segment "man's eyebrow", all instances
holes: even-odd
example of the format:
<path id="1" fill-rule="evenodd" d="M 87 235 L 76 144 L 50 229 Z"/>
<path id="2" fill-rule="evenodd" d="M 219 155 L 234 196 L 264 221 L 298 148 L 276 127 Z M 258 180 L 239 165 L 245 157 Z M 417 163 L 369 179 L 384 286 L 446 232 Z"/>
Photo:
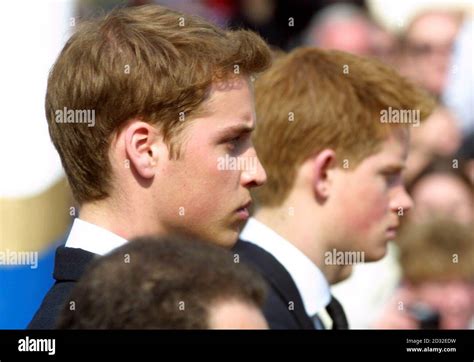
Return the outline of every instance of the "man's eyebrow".
<path id="1" fill-rule="evenodd" d="M 243 133 L 250 133 L 255 129 L 255 125 L 251 126 L 244 124 L 238 124 L 240 125 L 235 125 L 227 127 L 224 128 L 219 131 L 219 136 L 228 136 L 235 135 Z"/>
<path id="2" fill-rule="evenodd" d="M 396 172 L 403 171 L 406 167 L 406 165 L 402 164 L 388 164 L 390 165 L 385 165 L 382 169 L 383 172 Z"/>

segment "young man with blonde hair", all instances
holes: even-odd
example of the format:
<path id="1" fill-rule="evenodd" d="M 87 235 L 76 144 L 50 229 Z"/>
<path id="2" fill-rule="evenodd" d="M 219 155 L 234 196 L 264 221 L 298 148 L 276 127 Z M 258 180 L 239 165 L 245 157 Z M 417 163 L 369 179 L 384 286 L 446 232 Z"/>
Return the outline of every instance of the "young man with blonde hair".
<path id="1" fill-rule="evenodd" d="M 242 261 L 252 262 L 268 281 L 271 287 L 265 310 L 270 327 L 297 329 L 328 328 L 332 318 L 332 328 L 349 328 L 341 306 L 330 294 L 329 285 L 349 276 L 354 263 L 379 260 L 385 255 L 387 242 L 394 238 L 402 216 L 411 208 L 412 202 L 403 185 L 402 174 L 408 151 L 409 127 L 415 126 L 429 114 L 433 106 L 430 99 L 391 69 L 376 61 L 337 51 L 328 51 L 307 48 L 296 50 L 279 58 L 256 82 L 256 106 L 259 122 L 253 139 L 260 159 L 267 173 L 267 184 L 255 191 L 257 206 L 255 214 L 246 225 L 234 250 Z"/>
<path id="2" fill-rule="evenodd" d="M 271 58 L 268 47 L 261 38 L 251 32 L 222 30 L 199 18 L 153 5 L 115 10 L 104 17 L 81 25 L 64 47 L 49 75 L 46 99 L 46 115 L 52 140 L 60 156 L 74 196 L 80 207 L 79 217 L 75 220 L 65 246 L 58 249 L 54 276 L 56 281 L 31 323 L 29 328 L 51 328 L 60 309 L 72 287 L 82 274 L 89 261 L 98 255 L 104 255 L 135 237 L 147 235 L 167 235 L 182 234 L 192 238 L 207 240 L 229 249 L 236 241 L 241 227 L 248 216 L 248 208 L 251 202 L 250 189 L 265 182 L 266 175 L 257 158 L 250 138 L 255 122 L 251 76 L 267 68 Z M 218 169 L 218 160 L 227 155 L 254 159 L 254 170 Z"/>

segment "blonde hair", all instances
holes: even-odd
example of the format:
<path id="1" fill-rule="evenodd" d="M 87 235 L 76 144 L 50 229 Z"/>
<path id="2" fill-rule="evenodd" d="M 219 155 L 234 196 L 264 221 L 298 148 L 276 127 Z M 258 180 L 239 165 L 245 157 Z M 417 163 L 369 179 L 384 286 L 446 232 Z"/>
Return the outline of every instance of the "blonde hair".
<path id="1" fill-rule="evenodd" d="M 472 228 L 447 219 L 435 219 L 422 224 L 409 224 L 403 228 L 397 241 L 400 248 L 400 260 L 403 276 L 406 280 L 414 284 L 430 281 L 443 281 L 455 279 L 473 282 L 474 278 L 474 244 Z"/>
<path id="2" fill-rule="evenodd" d="M 422 121 L 432 112 L 434 101 L 425 93 L 400 76 L 392 69 L 375 60 L 361 57 L 338 51 L 323 50 L 314 48 L 301 48 L 278 58 L 271 68 L 258 78 L 255 85 L 257 125 L 253 140 L 259 157 L 267 173 L 267 184 L 255 190 L 255 196 L 260 206 L 278 206 L 284 201 L 292 188 L 297 169 L 307 158 L 327 148 L 335 150 L 339 162 L 349 157 L 351 166 L 355 166 L 364 158 L 377 151 L 378 147 L 393 128 L 404 126 L 400 124 L 381 123 L 381 111 L 391 107 L 395 110 L 418 110 Z"/>

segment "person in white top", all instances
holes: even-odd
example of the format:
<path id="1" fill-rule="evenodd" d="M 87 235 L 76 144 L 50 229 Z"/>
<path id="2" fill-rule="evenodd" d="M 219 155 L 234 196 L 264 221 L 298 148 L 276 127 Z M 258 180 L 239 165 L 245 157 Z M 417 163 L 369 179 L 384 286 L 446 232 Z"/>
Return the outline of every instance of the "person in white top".
<path id="1" fill-rule="evenodd" d="M 258 247 L 238 243 L 234 250 L 245 259 L 253 260 L 276 290 L 280 287 L 270 272 L 259 265 L 265 256 L 261 249 L 272 255 L 291 277 L 300 295 L 307 316 L 312 318 L 328 305 L 330 298 L 329 285 L 344 279 L 350 275 L 353 264 L 378 260 L 385 255 L 388 241 L 394 238 L 402 216 L 412 207 L 412 201 L 404 188 L 402 173 L 407 157 L 410 123 L 397 123 L 388 118 L 406 109 L 414 110 L 419 123 L 429 115 L 434 105 L 431 99 L 388 67 L 376 61 L 337 51 L 304 48 L 295 50 L 278 58 L 269 70 L 257 79 L 255 88 L 258 123 L 253 139 L 259 157 L 267 173 L 267 183 L 254 191 L 257 207 L 253 218 L 249 221 L 240 238 Z M 267 307 L 269 323 L 280 328 L 297 328 L 281 307 L 276 313 L 279 297 L 275 297 Z M 282 288 L 276 295 L 285 294 Z M 289 301 L 281 300 L 282 306 Z"/>

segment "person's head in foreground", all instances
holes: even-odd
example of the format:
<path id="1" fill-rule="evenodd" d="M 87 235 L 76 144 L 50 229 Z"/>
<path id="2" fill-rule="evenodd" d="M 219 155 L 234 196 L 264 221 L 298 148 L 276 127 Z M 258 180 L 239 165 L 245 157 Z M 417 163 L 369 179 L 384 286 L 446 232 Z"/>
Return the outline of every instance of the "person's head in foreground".
<path id="1" fill-rule="evenodd" d="M 267 44 L 254 33 L 242 30 L 225 31 L 197 17 L 187 15 L 158 6 L 151 5 L 114 10 L 103 18 L 81 24 L 66 44 L 49 75 L 46 102 L 46 112 L 51 138 L 60 156 L 74 196 L 81 208 L 81 219 L 103 226 L 127 239 L 140 235 L 167 234 L 181 232 L 226 246 L 232 246 L 248 213 L 247 209 L 251 200 L 250 189 L 265 182 L 265 173 L 257 158 L 249 135 L 256 124 L 251 76 L 268 68 L 271 57 Z M 220 168 L 219 161 L 227 156 L 253 159 L 254 168 L 250 169 Z"/>
<path id="2" fill-rule="evenodd" d="M 235 263 L 231 253 L 217 246 L 201 242 L 178 239 L 139 238 L 130 242 L 108 255 L 96 260 L 87 271 L 70 296 L 59 319 L 58 328 L 63 329 L 267 329 L 267 324 L 261 310 L 265 295 L 265 287 L 262 279 L 243 264 Z"/>
<path id="3" fill-rule="evenodd" d="M 267 174 L 267 183 L 255 191 L 257 203 L 256 217 L 294 244 L 319 266 L 326 275 L 340 272 L 323 263 L 325 251 L 336 249 L 343 252 L 359 251 L 363 253 L 365 261 L 376 261 L 385 255 L 388 241 L 394 238 L 401 217 L 411 208 L 412 202 L 404 187 L 402 173 L 407 158 L 410 128 L 420 123 L 432 111 L 433 101 L 390 68 L 377 61 L 337 51 L 303 48 L 292 52 L 276 60 L 273 66 L 256 80 L 256 108 L 259 121 L 253 139 L 258 154 Z"/>

